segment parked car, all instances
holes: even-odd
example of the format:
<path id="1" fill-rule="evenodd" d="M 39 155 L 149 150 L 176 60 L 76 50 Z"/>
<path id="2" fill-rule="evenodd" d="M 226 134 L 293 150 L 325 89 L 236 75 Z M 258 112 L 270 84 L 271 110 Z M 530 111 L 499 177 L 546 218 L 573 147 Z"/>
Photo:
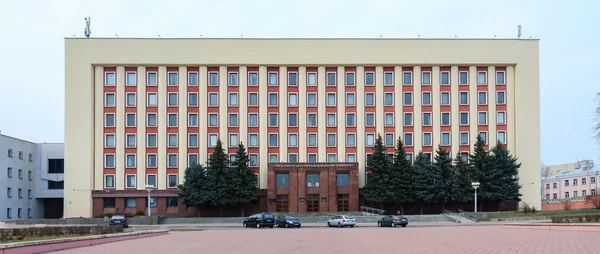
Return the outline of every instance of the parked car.
<path id="1" fill-rule="evenodd" d="M 259 228 L 269 226 L 267 227 L 273 228 L 275 224 L 275 218 L 273 214 L 269 213 L 259 213 L 250 216 L 246 219 L 244 220 L 243 225 L 245 228 L 250 227 L 254 227 Z"/>
<path id="2" fill-rule="evenodd" d="M 406 217 L 393 215 L 388 215 L 379 220 L 377 223 L 379 227 L 389 226 L 391 227 L 395 227 L 398 225 L 403 226 L 401 227 L 406 227 L 408 223 L 408 221 Z"/>
<path id="3" fill-rule="evenodd" d="M 128 228 L 128 223 L 127 219 L 123 216 L 117 215 L 113 216 L 112 216 L 109 221 L 109 225 L 123 225 L 124 228 Z"/>
<path id="4" fill-rule="evenodd" d="M 352 228 L 356 225 L 356 221 L 354 217 L 353 216 L 345 215 L 339 215 L 335 216 L 331 219 L 328 220 L 327 225 L 330 227 L 335 226 L 339 227 L 343 227 L 348 226 Z"/>
<path id="5" fill-rule="evenodd" d="M 280 215 L 282 216 L 278 216 L 276 220 L 276 226 L 279 227 L 287 227 L 285 228 L 295 227 L 300 228 L 301 226 L 301 222 L 299 219 L 292 216 L 286 215 Z"/>

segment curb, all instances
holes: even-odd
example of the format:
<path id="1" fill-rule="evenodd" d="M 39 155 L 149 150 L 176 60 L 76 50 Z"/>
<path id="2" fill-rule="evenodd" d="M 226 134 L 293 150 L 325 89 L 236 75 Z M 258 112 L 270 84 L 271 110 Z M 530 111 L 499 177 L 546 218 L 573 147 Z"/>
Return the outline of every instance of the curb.
<path id="1" fill-rule="evenodd" d="M 581 231 L 596 232 L 600 232 L 600 224 L 593 225 L 591 224 L 583 224 L 579 225 L 575 224 L 551 224 L 545 223 L 543 224 L 504 224 L 503 226 L 506 228 L 529 229 L 544 230 L 567 231 Z"/>
<path id="2" fill-rule="evenodd" d="M 169 229 L 156 229 L 154 230 L 148 230 L 113 234 L 97 235 L 78 237 L 64 238 L 34 241 L 30 241 L 4 244 L 0 244 L 0 254 L 19 253 L 41 253 L 76 248 L 126 240 L 150 237 L 167 234 L 169 233 Z"/>

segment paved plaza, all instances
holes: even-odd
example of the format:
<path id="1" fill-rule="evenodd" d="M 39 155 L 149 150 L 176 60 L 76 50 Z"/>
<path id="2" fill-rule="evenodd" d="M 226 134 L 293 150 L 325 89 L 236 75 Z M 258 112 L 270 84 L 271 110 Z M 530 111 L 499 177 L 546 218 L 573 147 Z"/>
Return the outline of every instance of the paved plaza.
<path id="1" fill-rule="evenodd" d="M 210 229 L 200 232 L 172 232 L 167 235 L 119 242 L 67 250 L 53 253 L 83 253 L 87 254 L 100 253 L 257 253 L 265 254 L 302 253 L 466 253 L 596 253 L 600 247 L 598 239 L 600 233 L 592 232 L 508 228 L 490 225 L 486 226 L 426 227 L 386 228 L 363 227 L 347 228 L 255 229 Z"/>

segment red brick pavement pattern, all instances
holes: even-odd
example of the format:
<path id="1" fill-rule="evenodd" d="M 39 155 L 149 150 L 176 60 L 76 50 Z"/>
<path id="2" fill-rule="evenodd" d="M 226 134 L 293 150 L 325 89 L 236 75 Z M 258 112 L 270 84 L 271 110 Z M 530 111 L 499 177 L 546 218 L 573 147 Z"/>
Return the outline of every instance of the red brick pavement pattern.
<path id="1" fill-rule="evenodd" d="M 445 253 L 596 253 L 600 247 L 599 233 L 593 232 L 539 230 L 505 228 L 500 226 L 420 228 L 409 228 L 348 228 L 252 229 L 209 230 L 202 232 L 172 232 L 167 235 L 67 250 L 54 253 L 83 253 L 87 254 L 100 253 L 258 253 L 264 254 L 300 253 Z"/>

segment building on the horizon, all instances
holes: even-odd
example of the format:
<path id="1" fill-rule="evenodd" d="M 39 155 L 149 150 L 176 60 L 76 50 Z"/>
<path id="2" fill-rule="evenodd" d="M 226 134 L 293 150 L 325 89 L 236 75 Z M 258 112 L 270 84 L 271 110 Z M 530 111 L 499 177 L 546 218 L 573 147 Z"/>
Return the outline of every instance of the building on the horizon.
<path id="1" fill-rule="evenodd" d="M 471 151 L 477 135 L 482 136 L 488 148 L 498 140 L 507 146 L 522 163 L 519 175 L 523 202 L 540 207 L 539 41 L 511 39 L 124 39 L 97 38 L 84 39 L 66 38 L 65 114 L 65 217 L 86 217 L 115 212 L 132 213 L 146 210 L 146 185 L 156 186 L 151 197 L 152 215 L 197 216 L 178 201 L 177 185 L 183 181 L 185 167 L 192 163 L 205 163 L 217 139 L 221 139 L 231 157 L 241 141 L 247 146 L 261 198 L 259 207 L 267 207 L 266 202 L 289 199 L 299 192 L 286 182 L 292 172 L 268 170 L 269 163 L 278 162 L 358 162 L 358 187 L 364 187 L 366 162 L 377 135 L 381 135 L 390 154 L 399 136 L 403 139 L 410 160 L 421 150 L 433 158 L 438 145 L 463 158 Z M 298 182 L 308 185 L 332 178 L 318 175 Z M 316 209 L 331 208 L 321 196 Z M 277 211 L 291 210 L 288 203 L 277 204 Z M 344 178 L 327 184 L 346 184 Z M 302 202 L 298 211 L 308 208 L 307 202 Z"/>
<path id="2" fill-rule="evenodd" d="M 548 177 L 542 178 L 542 208 L 545 210 L 559 210 L 564 209 L 564 202 L 569 201 L 573 209 L 580 208 L 591 208 L 594 206 L 586 201 L 587 196 L 599 195 L 600 168 L 591 161 L 580 162 L 580 166 L 564 171 L 560 171 L 556 174 Z"/>
<path id="3" fill-rule="evenodd" d="M 61 218 L 63 205 L 64 169 L 63 144 L 55 143 L 36 143 L 0 134 L 0 167 L 1 171 L 0 178 L 0 221 L 7 221 L 48 218 Z"/>
<path id="4" fill-rule="evenodd" d="M 588 166 L 593 166 L 594 164 L 594 160 L 580 160 L 574 163 L 568 163 L 553 165 L 544 166 L 542 169 L 542 178 L 547 178 L 573 170 L 582 168 Z"/>

